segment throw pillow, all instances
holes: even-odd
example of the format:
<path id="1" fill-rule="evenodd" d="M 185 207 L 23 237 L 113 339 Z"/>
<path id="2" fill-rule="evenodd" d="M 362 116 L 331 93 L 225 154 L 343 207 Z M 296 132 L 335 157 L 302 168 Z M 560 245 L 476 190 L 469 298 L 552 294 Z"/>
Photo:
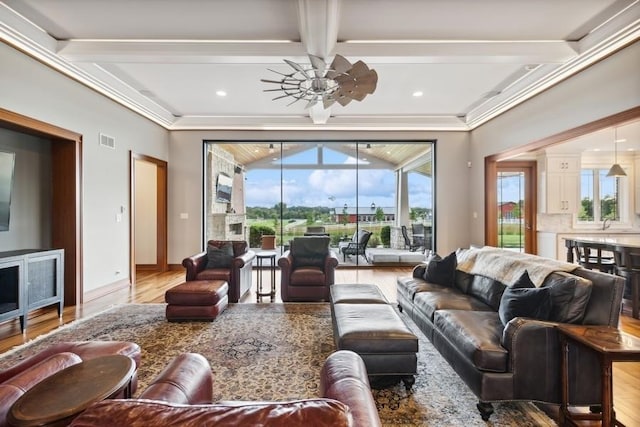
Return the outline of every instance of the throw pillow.
<path id="1" fill-rule="evenodd" d="M 591 294 L 593 284 L 590 280 L 564 272 L 553 272 L 545 281 L 543 287 L 549 288 L 552 301 L 552 307 L 549 320 L 564 323 L 581 323 L 585 313 Z"/>
<path id="2" fill-rule="evenodd" d="M 530 278 L 527 270 L 525 270 L 522 274 L 511 287 L 512 289 L 525 288 L 534 288 L 535 286 L 531 280 Z"/>
<path id="3" fill-rule="evenodd" d="M 226 243 L 220 247 L 212 246 L 212 245 L 207 247 L 207 258 L 208 260 L 206 268 L 208 269 L 221 268 L 228 268 L 230 267 L 234 257 L 232 244 Z"/>
<path id="4" fill-rule="evenodd" d="M 454 285 L 457 262 L 456 252 L 452 252 L 452 253 L 443 258 L 442 258 L 437 254 L 432 255 L 427 262 L 424 275 L 424 279 L 429 282 L 446 286 Z"/>
<path id="5" fill-rule="evenodd" d="M 551 312 L 551 293 L 549 288 L 521 287 L 517 288 L 507 287 L 502 295 L 498 312 L 500 319 L 505 326 L 511 320 L 516 317 L 525 317 L 540 320 L 548 320 Z"/>

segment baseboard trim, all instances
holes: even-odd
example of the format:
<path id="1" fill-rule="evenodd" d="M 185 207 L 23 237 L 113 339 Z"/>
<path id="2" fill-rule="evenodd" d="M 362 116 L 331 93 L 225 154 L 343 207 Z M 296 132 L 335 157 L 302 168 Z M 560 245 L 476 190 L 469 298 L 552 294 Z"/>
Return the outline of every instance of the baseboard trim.
<path id="1" fill-rule="evenodd" d="M 86 292 L 83 296 L 83 303 L 94 300 L 100 298 L 117 291 L 128 288 L 131 286 L 129 279 L 125 279 L 103 286 L 97 289 Z"/>
<path id="2" fill-rule="evenodd" d="M 168 264 L 168 267 L 169 271 L 179 271 L 184 269 L 185 268 L 181 265 L 183 264 Z"/>
<path id="3" fill-rule="evenodd" d="M 159 271 L 158 265 L 156 264 L 136 264 L 136 270 L 145 271 Z"/>

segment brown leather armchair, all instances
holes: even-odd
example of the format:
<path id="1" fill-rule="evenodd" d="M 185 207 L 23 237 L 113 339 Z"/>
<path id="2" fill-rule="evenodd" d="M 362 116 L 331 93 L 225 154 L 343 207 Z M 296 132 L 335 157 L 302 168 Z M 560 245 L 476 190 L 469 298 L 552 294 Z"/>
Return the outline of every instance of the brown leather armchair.
<path id="1" fill-rule="evenodd" d="M 330 238 L 325 236 L 308 236 L 294 238 L 290 244 L 290 250 L 286 251 L 278 261 L 281 272 L 281 297 L 283 302 L 296 301 L 329 301 L 330 286 L 334 283 L 335 277 L 334 271 L 338 264 L 337 255 L 329 249 Z"/>
<path id="2" fill-rule="evenodd" d="M 252 264 L 256 254 L 254 251 L 250 250 L 246 241 L 233 241 L 209 240 L 207 247 L 211 246 L 220 248 L 229 243 L 233 246 L 233 259 L 229 267 L 219 268 L 207 268 L 208 260 L 207 251 L 201 252 L 192 256 L 185 258 L 182 263 L 186 270 L 186 281 L 201 280 L 225 280 L 229 285 L 228 298 L 230 303 L 237 303 L 250 289 L 252 281 Z"/>

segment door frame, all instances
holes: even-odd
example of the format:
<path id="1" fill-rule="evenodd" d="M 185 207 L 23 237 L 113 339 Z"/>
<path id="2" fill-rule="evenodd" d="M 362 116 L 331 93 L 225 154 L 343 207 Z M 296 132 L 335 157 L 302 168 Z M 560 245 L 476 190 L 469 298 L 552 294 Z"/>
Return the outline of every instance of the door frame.
<path id="1" fill-rule="evenodd" d="M 130 275 L 131 285 L 135 285 L 136 277 L 135 248 L 135 194 L 136 190 L 135 169 L 135 164 L 136 160 L 143 161 L 156 165 L 157 174 L 156 187 L 157 192 L 156 211 L 156 271 L 161 272 L 168 271 L 168 227 L 167 220 L 168 216 L 167 195 L 168 180 L 167 173 L 168 163 L 163 160 L 130 151 L 130 217 Z"/>
<path id="2" fill-rule="evenodd" d="M 495 199 L 493 212 L 495 219 L 492 224 L 493 228 L 491 235 L 487 236 L 487 244 L 491 246 L 497 246 L 498 242 L 497 233 L 497 221 L 498 219 L 496 207 L 498 202 L 497 187 L 497 176 L 500 171 L 525 171 L 525 210 L 524 214 L 525 220 L 525 240 L 524 253 L 537 254 L 537 240 L 536 235 L 537 225 L 536 221 L 537 205 L 537 187 L 536 183 L 537 177 L 537 165 L 536 161 L 505 161 L 496 164 L 495 175 L 494 195 Z"/>
<path id="3" fill-rule="evenodd" d="M 485 203 L 484 207 L 485 217 L 485 222 L 484 226 L 485 234 L 485 244 L 490 245 L 489 236 L 497 235 L 497 215 L 493 208 L 497 202 L 497 162 L 507 160 L 523 153 L 535 151 L 556 145 L 566 141 L 572 139 L 592 133 L 605 128 L 617 125 L 640 118 L 640 105 L 629 109 L 594 121 L 547 137 L 503 152 L 485 157 Z M 533 231 L 537 235 L 537 228 Z M 537 177 L 535 181 L 537 189 Z"/>
<path id="4" fill-rule="evenodd" d="M 0 127 L 23 133 L 38 136 L 51 142 L 52 183 L 51 232 L 51 243 L 53 247 L 64 249 L 64 305 L 69 306 L 83 303 L 82 208 L 82 135 L 78 133 L 17 113 L 0 108 Z"/>

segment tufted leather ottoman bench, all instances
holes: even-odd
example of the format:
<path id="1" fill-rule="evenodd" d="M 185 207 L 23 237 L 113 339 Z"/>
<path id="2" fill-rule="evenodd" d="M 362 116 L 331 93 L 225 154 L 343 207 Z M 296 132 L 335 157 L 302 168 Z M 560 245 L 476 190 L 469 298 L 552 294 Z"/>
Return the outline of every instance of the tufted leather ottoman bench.
<path id="1" fill-rule="evenodd" d="M 360 355 L 364 362 L 368 373 L 370 377 L 400 377 L 408 391 L 414 383 L 417 367 L 418 338 L 410 331 L 391 305 L 378 303 L 339 303 L 332 305 L 334 340 L 338 350 L 350 350 Z"/>
<path id="2" fill-rule="evenodd" d="M 166 312 L 166 317 L 168 321 L 190 321 L 194 320 L 207 321 L 212 321 L 225 309 L 228 304 L 228 282 L 220 280 L 197 280 L 195 281 L 186 281 L 170 289 L 165 292 Z"/>

